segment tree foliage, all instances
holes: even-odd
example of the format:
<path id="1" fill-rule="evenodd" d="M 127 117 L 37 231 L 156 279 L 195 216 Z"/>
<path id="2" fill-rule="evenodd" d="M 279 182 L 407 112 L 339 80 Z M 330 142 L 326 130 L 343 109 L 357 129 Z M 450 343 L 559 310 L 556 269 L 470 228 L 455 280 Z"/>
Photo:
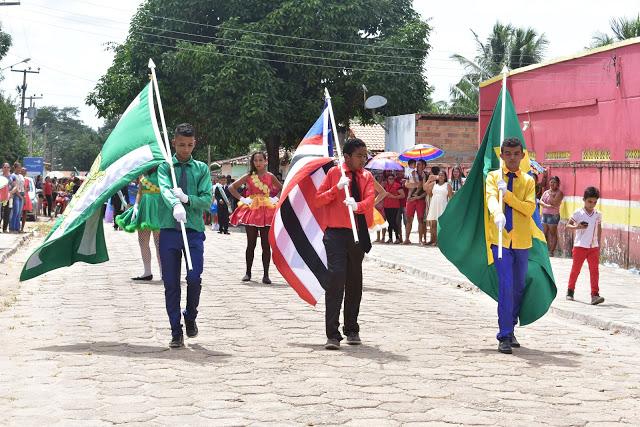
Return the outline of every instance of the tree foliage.
<path id="1" fill-rule="evenodd" d="M 484 43 L 480 38 L 477 33 L 471 30 L 476 43 L 476 55 L 472 60 L 456 53 L 451 57 L 464 67 L 466 73 L 457 84 L 451 87 L 450 92 L 451 100 L 450 111 L 454 113 L 477 114 L 479 97 L 479 83 L 500 74 L 504 64 L 510 69 L 523 67 L 540 62 L 549 43 L 544 34 L 538 34 L 535 29 L 514 27 L 510 24 L 504 25 L 497 21 L 491 32 Z"/>
<path id="2" fill-rule="evenodd" d="M 26 142 L 22 133 L 16 121 L 16 108 L 9 98 L 4 96 L 0 91 L 0 162 L 7 162 L 12 163 L 17 160 L 21 160 L 23 156 L 27 154 Z M 6 55 L 12 43 L 11 36 L 3 31 L 0 24 L 0 60 Z"/>
<path id="3" fill-rule="evenodd" d="M 426 104 L 430 90 L 423 75 L 424 60 L 429 49 L 428 38 L 430 27 L 413 9 L 411 0 L 362 0 L 345 2 L 340 0 L 282 0 L 266 2 L 259 0 L 147 0 L 132 19 L 128 37 L 124 44 L 111 47 L 115 54 L 114 62 L 87 99 L 88 104 L 96 106 L 101 117 L 110 118 L 120 114 L 148 80 L 147 60 L 152 57 L 156 64 L 168 127 L 186 121 L 196 125 L 201 159 L 206 145 L 210 145 L 214 158 L 244 154 L 252 142 L 264 141 L 270 156 L 269 166 L 273 171 L 278 162 L 277 147 L 295 145 L 306 132 L 321 110 L 324 86 L 330 90 L 337 120 L 344 124 L 357 115 L 364 123 L 373 121 L 370 113 L 363 109 L 362 84 L 366 85 L 370 93 L 383 94 L 389 101 L 386 114 L 414 113 Z"/>
<path id="4" fill-rule="evenodd" d="M 34 133 L 34 155 L 45 157 L 45 161 L 52 163 L 52 170 L 71 170 L 75 168 L 81 171 L 88 170 L 100 151 L 102 144 L 107 137 L 82 123 L 78 118 L 79 110 L 73 107 L 60 108 L 53 106 L 39 107 L 37 116 L 33 123 Z"/>
<path id="5" fill-rule="evenodd" d="M 610 21 L 610 28 L 612 35 L 604 33 L 598 32 L 593 35 L 591 45 L 588 47 L 593 48 L 604 46 L 615 42 L 637 37 L 640 37 L 640 12 L 636 17 L 626 18 L 628 17 L 612 18 Z"/>

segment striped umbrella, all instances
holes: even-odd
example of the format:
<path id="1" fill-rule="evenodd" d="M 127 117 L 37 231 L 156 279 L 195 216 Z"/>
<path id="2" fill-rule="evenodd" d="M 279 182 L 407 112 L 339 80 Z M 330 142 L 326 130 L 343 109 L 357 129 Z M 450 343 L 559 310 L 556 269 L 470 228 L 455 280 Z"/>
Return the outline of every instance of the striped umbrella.
<path id="1" fill-rule="evenodd" d="M 404 161 L 413 160 L 420 160 L 429 161 L 434 160 L 444 155 L 444 151 L 437 147 L 427 144 L 418 144 L 404 151 L 399 157 L 399 159 Z"/>

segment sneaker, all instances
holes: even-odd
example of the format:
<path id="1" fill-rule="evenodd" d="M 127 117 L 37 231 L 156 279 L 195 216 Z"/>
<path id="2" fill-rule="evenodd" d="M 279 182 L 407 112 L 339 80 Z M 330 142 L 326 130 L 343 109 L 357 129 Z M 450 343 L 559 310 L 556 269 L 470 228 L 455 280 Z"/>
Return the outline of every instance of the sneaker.
<path id="1" fill-rule="evenodd" d="M 521 346 L 519 342 L 517 340 L 514 334 L 512 334 L 510 342 L 511 342 L 511 347 L 516 348 L 520 348 Z"/>
<path id="2" fill-rule="evenodd" d="M 598 295 L 593 295 L 591 298 L 591 305 L 597 305 L 602 303 L 606 300 L 604 298 Z"/>
<path id="3" fill-rule="evenodd" d="M 169 345 L 170 348 L 179 348 L 184 347 L 184 338 L 182 334 L 179 335 L 173 336 L 172 335 L 172 339 Z"/>
<path id="4" fill-rule="evenodd" d="M 250 281 L 251 279 L 251 275 L 247 273 L 248 274 L 245 274 L 241 280 L 244 282 Z"/>
<path id="5" fill-rule="evenodd" d="M 570 290 L 570 288 L 567 292 L 566 299 L 570 301 L 574 301 L 574 290 Z"/>
<path id="6" fill-rule="evenodd" d="M 362 342 L 360 338 L 358 333 L 351 333 L 353 334 L 348 334 L 346 339 L 346 343 L 350 345 L 358 345 L 362 344 Z"/>
<path id="7" fill-rule="evenodd" d="M 499 342 L 498 351 L 505 354 L 512 354 L 512 347 L 511 342 L 509 339 L 505 339 Z"/>
<path id="8" fill-rule="evenodd" d="M 185 323 L 186 333 L 187 337 L 192 338 L 196 337 L 198 334 L 198 328 L 195 319 L 193 320 L 189 320 L 185 319 Z"/>
<path id="9" fill-rule="evenodd" d="M 336 339 L 328 339 L 325 345 L 324 346 L 325 349 L 330 350 L 338 350 L 340 347 L 340 341 Z"/>

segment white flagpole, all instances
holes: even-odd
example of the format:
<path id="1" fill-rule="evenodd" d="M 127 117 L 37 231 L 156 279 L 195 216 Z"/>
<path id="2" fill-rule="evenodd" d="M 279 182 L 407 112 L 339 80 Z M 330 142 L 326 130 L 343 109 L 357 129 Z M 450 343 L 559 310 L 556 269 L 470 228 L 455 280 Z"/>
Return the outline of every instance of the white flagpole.
<path id="1" fill-rule="evenodd" d="M 165 159 L 169 165 L 173 185 L 174 189 L 178 187 L 175 172 L 171 158 L 171 150 L 162 106 L 155 70 L 156 66 L 152 59 L 149 59 L 148 67 L 150 68 L 152 75 L 152 80 L 160 117 L 164 140 L 165 150 Z M 180 221 L 180 225 L 183 241 L 183 246 L 184 246 L 188 270 L 192 270 L 192 262 L 186 232 L 185 222 Z"/>
<path id="2" fill-rule="evenodd" d="M 501 112 L 500 143 L 501 147 L 504 140 L 505 128 L 505 119 L 506 97 L 506 92 L 507 90 L 506 85 L 508 72 L 508 68 L 504 65 L 501 73 L 502 75 L 502 89 Z M 499 229 L 498 254 L 498 258 L 502 260 L 503 246 L 503 228 L 502 225 Z M 504 212 L 503 197 L 502 191 L 499 191 L 499 203 L 501 211 Z M 502 173 L 501 167 L 500 169 L 501 173 Z"/>
<path id="3" fill-rule="evenodd" d="M 337 129 L 334 116 L 332 107 L 331 98 L 327 89 L 325 87 L 325 97 L 328 105 L 330 118 L 333 131 L 333 136 L 336 148 L 338 155 L 338 165 L 340 170 L 343 177 L 347 176 L 346 175 L 342 166 L 344 162 L 344 159 L 341 151 L 339 139 L 337 133 Z M 354 240 L 357 244 L 359 241 L 355 220 L 354 213 L 352 207 L 348 205 L 348 211 L 353 233 Z M 347 198 L 351 197 L 348 185 L 344 187 L 345 193 Z"/>

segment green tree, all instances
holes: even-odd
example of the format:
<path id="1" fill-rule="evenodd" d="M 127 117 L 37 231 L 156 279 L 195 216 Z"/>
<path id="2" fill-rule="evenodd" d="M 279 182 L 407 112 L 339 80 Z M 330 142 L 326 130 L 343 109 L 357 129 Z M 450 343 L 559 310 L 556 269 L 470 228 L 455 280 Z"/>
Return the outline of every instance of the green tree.
<path id="1" fill-rule="evenodd" d="M 604 46 L 615 42 L 637 37 L 640 37 L 640 13 L 636 17 L 626 18 L 628 17 L 614 18 L 610 19 L 610 28 L 613 35 L 600 32 L 595 33 L 592 38 L 592 42 L 589 48 L 594 48 Z"/>
<path id="2" fill-rule="evenodd" d="M 515 27 L 510 24 L 504 25 L 497 21 L 488 37 L 484 43 L 475 31 L 471 30 L 476 43 L 476 55 L 473 59 L 469 59 L 459 54 L 455 54 L 451 57 L 464 67 L 466 73 L 457 84 L 451 87 L 450 91 L 451 101 L 451 113 L 477 114 L 478 110 L 479 88 L 479 83 L 500 74 L 504 64 L 510 69 L 523 67 L 540 62 L 549 43 L 544 34 L 538 34 L 534 28 L 521 28 Z"/>
<path id="3" fill-rule="evenodd" d="M 0 91 L 0 162 L 7 162 L 12 163 L 17 160 L 21 160 L 27 153 L 26 142 L 24 136 L 20 130 L 15 118 L 16 114 L 16 108 L 9 98 Z M 6 55 L 12 43 L 11 36 L 3 31 L 0 24 L 0 60 Z M 0 74 L 0 80 L 3 78 Z"/>
<path id="4" fill-rule="evenodd" d="M 51 163 L 54 170 L 72 170 L 76 168 L 80 170 L 88 170 L 100 151 L 102 144 L 107 137 L 82 123 L 78 118 L 79 110 L 72 107 L 60 108 L 53 106 L 39 107 L 37 116 L 33 123 L 34 131 L 34 152 L 44 157 L 46 161 Z"/>
<path id="5" fill-rule="evenodd" d="M 324 86 L 330 90 L 337 120 L 344 125 L 357 116 L 365 123 L 373 122 L 370 113 L 363 109 L 361 85 L 365 84 L 371 92 L 384 95 L 389 101 L 386 113 L 393 114 L 416 112 L 425 104 L 431 91 L 423 75 L 424 60 L 429 49 L 428 38 L 430 27 L 413 9 L 411 0 L 365 0 L 354 2 L 334 0 L 282 0 L 267 2 L 256 0 L 147 0 L 132 19 L 127 40 L 123 45 L 109 47 L 115 52 L 114 62 L 87 99 L 88 104 L 96 106 L 101 117 L 110 118 L 120 114 L 148 80 L 147 62 L 150 57 L 156 62 L 168 127 L 187 120 L 196 126 L 199 146 L 196 156 L 205 159 L 206 146 L 210 144 L 214 158 L 243 154 L 255 141 L 264 141 L 269 155 L 269 168 L 274 171 L 278 163 L 278 148 L 282 145 L 289 147 L 297 143 L 320 112 Z"/>

